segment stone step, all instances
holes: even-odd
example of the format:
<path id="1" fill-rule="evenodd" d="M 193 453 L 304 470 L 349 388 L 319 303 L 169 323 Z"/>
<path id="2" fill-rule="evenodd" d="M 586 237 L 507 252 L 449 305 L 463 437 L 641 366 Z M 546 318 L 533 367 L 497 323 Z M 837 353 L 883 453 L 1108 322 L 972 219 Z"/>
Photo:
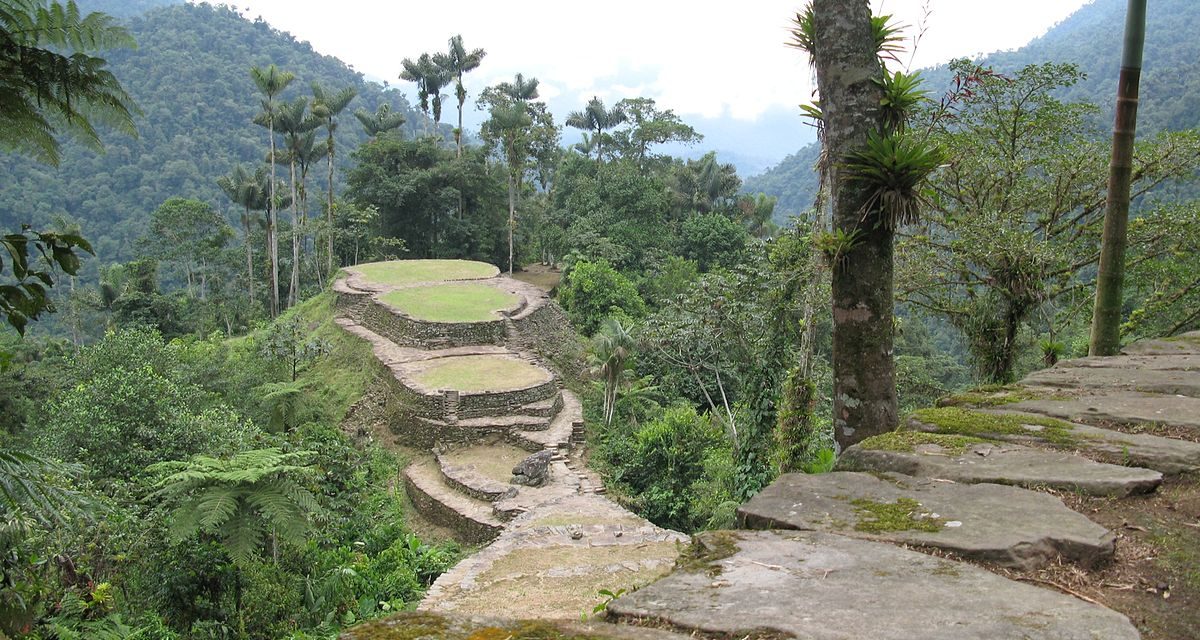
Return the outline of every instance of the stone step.
<path id="1" fill-rule="evenodd" d="M 573 431 L 576 423 L 582 424 L 583 417 L 582 406 L 577 396 L 571 391 L 564 389 L 559 394 L 562 404 L 561 409 L 556 413 L 546 429 L 541 431 L 525 431 L 511 432 L 511 436 L 515 442 L 531 451 L 537 451 L 543 449 L 555 449 L 566 452 L 571 449 Z"/>
<path id="2" fill-rule="evenodd" d="M 1021 385 L 1051 387 L 1089 391 L 1128 391 L 1196 397 L 1200 397 L 1200 377 L 1193 372 L 1170 369 L 1149 370 L 1108 367 L 1057 366 L 1032 373 L 1021 381 Z"/>
<path id="3" fill-rule="evenodd" d="M 501 415 L 459 419 L 455 422 L 451 423 L 447 421 L 420 417 L 416 418 L 422 423 L 435 428 L 470 430 L 477 430 L 483 432 L 501 432 L 513 429 L 524 431 L 543 431 L 549 428 L 552 421 L 548 418 L 534 416 L 505 414 Z"/>
<path id="4" fill-rule="evenodd" d="M 1200 331 L 1194 331 L 1169 338 L 1144 340 L 1129 344 L 1121 350 L 1121 354 L 1134 355 L 1151 355 L 1155 356 L 1168 355 L 1200 355 Z"/>
<path id="5" fill-rule="evenodd" d="M 445 484 L 472 498 L 488 502 L 495 502 L 507 494 L 516 492 L 516 487 L 507 483 L 489 477 L 480 471 L 473 465 L 465 465 L 455 464 L 453 454 L 435 454 L 435 459 Z"/>
<path id="6" fill-rule="evenodd" d="M 1068 453 L 1035 449 L 1020 445 L 917 432 L 896 432 L 866 440 L 845 450 L 838 459 L 836 471 L 893 472 L 911 476 L 967 483 L 990 483 L 1078 492 L 1083 494 L 1119 497 L 1152 492 L 1162 483 L 1162 474 L 1154 470 L 1101 463 Z"/>
<path id="7" fill-rule="evenodd" d="M 632 590 L 649 583 L 670 570 L 687 536 L 657 527 L 601 496 L 570 494 L 538 505 L 511 521 L 498 539 L 486 548 L 459 563 L 436 580 L 418 607 L 419 611 L 514 618 L 578 619 L 581 612 L 591 613 L 593 606 L 600 602 L 599 589 Z"/>
<path id="8" fill-rule="evenodd" d="M 1119 392 L 1110 394 L 1090 395 L 1069 399 L 1031 400 L 1005 405 L 1005 409 L 1035 413 L 1081 423 L 1105 423 L 1125 425 L 1160 425 L 1173 426 L 1196 431 L 1196 439 L 1200 439 L 1200 398 L 1175 395 L 1164 395 L 1129 392 Z"/>
<path id="9" fill-rule="evenodd" d="M 970 559 L 1026 570 L 1038 569 L 1061 558 L 1089 568 L 1113 556 L 1116 538 L 1110 531 L 1065 506 L 1058 497 L 1005 485 L 949 483 L 885 473 L 880 478 L 866 473 L 834 472 L 822 474 L 784 474 L 737 510 L 743 528 L 813 530 L 855 537 L 946 550 Z"/>
<path id="10" fill-rule="evenodd" d="M 417 510 L 431 522 L 451 529 L 464 542 L 474 544 L 490 542 L 498 535 L 504 523 L 493 514 L 491 503 L 468 497 L 445 484 L 437 464 L 432 460 L 422 460 L 411 463 L 404 471 L 405 485 L 409 496 Z"/>
<path id="11" fill-rule="evenodd" d="M 686 633 L 690 631 L 733 638 L 782 636 L 817 640 L 852 639 L 891 640 L 1011 640 L 1137 640 L 1141 635 L 1124 615 L 1067 595 L 1007 579 L 971 565 L 949 561 L 888 544 L 821 532 L 702 532 L 690 558 L 669 576 L 608 604 L 608 615 L 619 620 L 634 620 Z"/>
<path id="12" fill-rule="evenodd" d="M 1136 369 L 1142 371 L 1181 371 L 1200 372 L 1200 354 L 1173 354 L 1161 356 L 1139 355 L 1127 355 L 1096 357 L 1086 357 L 1060 361 L 1055 367 L 1093 369 L 1097 368 L 1108 369 Z"/>
<path id="13" fill-rule="evenodd" d="M 1166 474 L 1186 473 L 1200 469 L 1200 443 L 1145 434 L 1128 433 L 1069 422 L 1036 414 L 1012 410 L 1021 405 L 1006 405 L 997 409 L 975 411 L 958 408 L 943 408 L 920 410 L 911 415 L 906 426 L 910 429 L 923 432 L 961 435 L 965 433 L 985 439 L 1072 451 L 1103 462 L 1147 468 Z"/>

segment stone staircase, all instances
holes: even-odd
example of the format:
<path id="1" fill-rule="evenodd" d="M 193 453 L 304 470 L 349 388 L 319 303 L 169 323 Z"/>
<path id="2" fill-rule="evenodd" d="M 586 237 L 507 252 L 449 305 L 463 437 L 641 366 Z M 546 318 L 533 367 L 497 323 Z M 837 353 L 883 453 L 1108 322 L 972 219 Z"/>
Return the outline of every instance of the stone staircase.
<path id="1" fill-rule="evenodd" d="M 1195 485 L 1200 460 L 1200 331 L 1172 339 L 1134 343 L 1119 357 L 1072 360 L 1029 376 L 1015 387 L 951 397 L 938 407 L 915 413 L 899 430 L 847 448 L 833 473 L 786 474 L 738 510 L 740 530 L 700 533 L 670 575 L 607 603 L 605 621 L 582 629 L 565 622 L 553 624 L 481 621 L 479 613 L 509 618 L 569 618 L 573 611 L 552 596 L 570 575 L 609 561 L 607 544 L 632 537 L 649 546 L 666 542 L 668 533 L 652 531 L 615 506 L 606 511 L 601 497 L 587 494 L 587 467 L 575 466 L 581 480 L 576 492 L 509 521 L 497 542 L 452 570 L 432 589 L 421 610 L 446 613 L 437 619 L 405 614 L 346 634 L 348 639 L 405 638 L 419 621 L 432 620 L 462 634 L 430 634 L 434 638 L 555 638 L 577 634 L 595 639 L 737 638 L 742 639 L 1120 640 L 1200 638 L 1200 620 L 1186 591 L 1172 600 L 1169 585 L 1138 586 L 1121 570 L 1157 561 L 1139 536 L 1154 536 L 1135 516 L 1159 503 L 1180 520 L 1180 530 L 1200 526 L 1200 503 Z M 1054 577 L 1094 574 L 1119 576 L 1072 589 Z M 587 554 L 573 555 L 568 550 L 586 540 Z M 558 519 L 575 513 L 572 525 Z M 519 593 L 521 606 L 508 604 Z"/>
<path id="2" fill-rule="evenodd" d="M 656 527 L 604 498 L 601 478 L 587 467 L 581 455 L 584 432 L 583 409 L 577 396 L 566 388 L 536 349 L 540 341 L 526 332 L 536 329 L 539 310 L 552 303 L 539 293 L 526 291 L 516 312 L 503 318 L 503 332 L 474 332 L 466 326 L 445 327 L 452 341 L 439 337 L 439 327 L 406 316 L 377 299 L 391 288 L 366 281 L 353 270 L 335 283 L 339 326 L 370 343 L 377 359 L 392 373 L 385 396 L 405 409 L 387 425 L 397 444 L 431 451 L 431 455 L 414 462 L 403 470 L 403 484 L 416 509 L 427 519 L 452 530 L 464 543 L 490 545 L 438 580 L 421 606 L 428 610 L 518 615 L 527 612 L 528 603 L 512 598 L 491 599 L 514 584 L 511 559 L 531 553 L 555 565 L 570 565 L 584 548 L 607 546 L 604 562 L 579 564 L 566 576 L 549 566 L 531 577 L 522 566 L 517 586 L 532 581 L 542 586 L 561 582 L 567 590 L 555 598 L 559 616 L 566 610 L 572 618 L 594 606 L 599 588 L 648 583 L 670 569 L 686 536 Z M 424 373 L 444 362 L 473 357 L 516 359 L 545 374 L 533 382 L 509 388 L 504 380 L 496 381 L 498 390 L 480 391 L 431 387 L 421 382 Z M 531 454 L 550 450 L 550 481 L 538 488 L 511 484 L 513 467 Z M 501 276 L 485 280 L 506 291 L 521 292 L 528 286 Z M 483 341 L 464 345 L 463 337 L 475 335 Z M 540 323 L 562 317 L 546 313 Z M 415 326 L 414 334 L 402 333 Z"/>

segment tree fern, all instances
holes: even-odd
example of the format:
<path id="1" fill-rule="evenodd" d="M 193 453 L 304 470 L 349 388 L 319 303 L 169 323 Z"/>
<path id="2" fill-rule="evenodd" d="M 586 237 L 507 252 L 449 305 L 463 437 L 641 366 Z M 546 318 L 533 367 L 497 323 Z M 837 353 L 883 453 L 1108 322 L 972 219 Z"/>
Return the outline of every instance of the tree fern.
<path id="1" fill-rule="evenodd" d="M 311 520 L 320 510 L 316 498 L 299 482 L 313 473 L 309 463 L 313 453 L 307 451 L 286 453 L 273 448 L 243 452 L 227 460 L 200 455 L 187 462 L 171 462 L 152 465 L 151 470 L 166 475 L 159 480 L 151 497 L 174 503 L 170 533 L 178 541 L 197 534 L 208 534 L 218 537 L 234 562 L 243 564 L 253 559 L 261 550 L 268 534 L 288 543 L 301 544 L 311 527 Z"/>

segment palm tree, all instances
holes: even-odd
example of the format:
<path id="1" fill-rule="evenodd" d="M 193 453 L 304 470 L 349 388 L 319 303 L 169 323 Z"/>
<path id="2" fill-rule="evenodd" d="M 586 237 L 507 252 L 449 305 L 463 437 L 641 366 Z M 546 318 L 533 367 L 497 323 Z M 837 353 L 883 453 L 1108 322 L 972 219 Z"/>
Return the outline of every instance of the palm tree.
<path id="1" fill-rule="evenodd" d="M 427 53 L 423 53 L 415 62 L 407 57 L 402 62 L 403 70 L 399 78 L 418 84 L 418 97 L 421 111 L 428 117 L 432 111 L 432 120 L 435 124 L 440 123 L 442 105 L 440 91 L 448 82 L 450 77 L 446 70 L 434 61 L 433 57 Z"/>
<path id="2" fill-rule="evenodd" d="M 246 251 L 248 296 L 251 307 L 255 302 L 254 292 L 253 251 L 251 240 L 253 216 L 252 212 L 267 209 L 267 193 L 269 189 L 265 170 L 260 166 L 253 175 L 241 165 L 236 165 L 231 175 L 218 177 L 217 184 L 234 203 L 243 207 L 241 218 L 244 231 L 244 243 Z"/>
<path id="3" fill-rule="evenodd" d="M 258 119 L 266 123 L 269 134 L 269 151 L 268 164 L 270 172 L 268 199 L 268 213 L 267 238 L 271 277 L 271 314 L 273 318 L 279 314 L 278 246 L 276 235 L 277 223 L 275 184 L 275 140 L 274 135 L 275 115 L 277 107 L 275 99 L 295 78 L 294 74 L 280 70 L 272 63 L 265 69 L 258 67 L 252 67 L 250 73 L 259 91 L 263 94 L 262 111 Z"/>
<path id="4" fill-rule="evenodd" d="M 372 141 L 383 134 L 398 128 L 406 122 L 405 116 L 399 112 L 392 112 L 390 105 L 385 103 L 378 106 L 374 114 L 361 108 L 355 111 L 354 115 L 359 121 L 365 131 Z"/>
<path id="5" fill-rule="evenodd" d="M 300 135 L 290 146 L 289 152 L 295 159 L 299 172 L 297 191 L 300 199 L 300 219 L 301 251 L 302 255 L 308 252 L 307 238 L 304 231 L 308 225 L 307 176 L 311 167 L 324 158 L 328 157 L 329 149 L 326 141 L 316 143 L 316 131 L 310 131 Z M 318 280 L 324 280 L 320 274 L 319 260 L 315 256 L 312 264 L 313 272 Z"/>
<path id="6" fill-rule="evenodd" d="M 300 202 L 296 169 L 304 137 L 321 124 L 319 121 L 308 116 L 308 100 L 303 97 L 297 97 L 294 101 L 280 105 L 274 118 L 285 138 L 286 153 L 275 158 L 277 162 L 289 165 L 291 190 L 292 234 L 292 260 L 288 299 L 288 307 L 294 306 L 298 300 L 301 223 L 298 208 Z"/>
<path id="7" fill-rule="evenodd" d="M 592 373 L 599 376 L 604 383 L 603 406 L 603 415 L 606 425 L 611 425 L 614 416 L 618 389 L 624 373 L 628 367 L 635 343 L 629 329 L 613 318 L 609 318 L 604 321 L 599 330 L 592 339 L 588 354 Z"/>
<path id="8" fill-rule="evenodd" d="M 448 53 L 435 56 L 434 60 L 455 82 L 458 111 L 458 125 L 454 132 L 457 153 L 457 157 L 461 158 L 463 150 L 462 138 L 463 128 L 463 111 L 467 93 L 463 84 L 463 75 L 478 68 L 487 52 L 481 48 L 475 49 L 469 52 L 465 49 L 461 35 L 450 37 Z"/>
<path id="9" fill-rule="evenodd" d="M 590 132 L 595 145 L 597 165 L 602 163 L 604 131 L 618 126 L 626 121 L 627 117 L 625 113 L 619 106 L 615 106 L 611 109 L 606 109 L 602 101 L 597 96 L 588 102 L 584 110 L 571 112 L 565 121 L 565 125 Z"/>
<path id="10" fill-rule="evenodd" d="M 333 234 L 335 146 L 334 135 L 338 124 L 336 118 L 349 104 L 356 94 L 354 87 L 348 87 L 335 94 L 330 94 L 318 83 L 313 82 L 312 89 L 314 98 L 312 108 L 314 117 L 321 119 L 328 133 L 326 142 L 328 167 L 327 182 L 327 209 L 326 213 L 327 233 L 327 275 L 333 271 Z"/>
<path id="11" fill-rule="evenodd" d="M 522 74 L 516 74 L 513 83 L 502 83 L 486 91 L 481 100 L 491 103 L 491 118 L 484 126 L 484 137 L 500 141 L 508 168 L 509 240 L 509 258 L 508 273 L 512 276 L 514 265 L 514 238 L 516 201 L 528 153 L 527 133 L 533 122 L 529 107 L 529 101 L 537 98 L 539 81 L 535 78 L 526 79 Z"/>

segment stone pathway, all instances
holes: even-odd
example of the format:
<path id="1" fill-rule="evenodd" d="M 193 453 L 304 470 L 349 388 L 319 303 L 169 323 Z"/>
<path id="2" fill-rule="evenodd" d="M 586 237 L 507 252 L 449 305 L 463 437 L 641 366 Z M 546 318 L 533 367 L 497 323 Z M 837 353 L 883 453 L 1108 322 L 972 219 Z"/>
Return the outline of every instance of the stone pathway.
<path id="1" fill-rule="evenodd" d="M 370 343 L 377 359 L 393 373 L 383 404 L 394 403 L 399 407 L 388 426 L 397 445 L 431 449 L 431 456 L 413 462 L 403 472 L 404 485 L 415 507 L 430 521 L 450 529 L 465 543 L 488 545 L 436 580 L 419 609 L 474 616 L 576 620 L 600 602 L 600 589 L 616 590 L 647 584 L 668 572 L 689 537 L 655 526 L 603 497 L 603 486 L 580 458 L 583 430 L 582 406 L 575 395 L 562 387 L 558 375 L 538 346 L 547 342 L 536 334 L 540 323 L 561 321 L 561 315 L 540 314 L 551 304 L 537 288 L 499 275 L 477 281 L 522 297 L 515 311 L 499 323 L 500 330 L 474 330 L 471 325 L 491 326 L 491 322 L 447 324 L 418 321 L 379 301 L 379 295 L 401 287 L 372 283 L 352 269 L 333 286 L 338 298 L 338 325 Z M 510 380 L 495 380 L 491 391 L 469 392 L 433 388 L 417 380 L 430 367 L 449 360 L 478 357 L 524 363 L 542 372 L 514 388 Z M 540 450 L 549 452 L 549 482 L 541 487 L 511 484 L 513 466 Z M 425 282 L 402 286 L 429 286 L 438 284 Z M 657 637 L 651 632 L 627 637 Z"/>
<path id="2" fill-rule="evenodd" d="M 514 430 L 449 451 L 416 468 L 423 484 L 485 506 L 477 511 L 499 534 L 493 543 L 440 577 L 416 613 L 348 632 L 347 639 L 410 638 L 417 625 L 430 624 L 428 638 L 692 638 L 924 639 L 1131 640 L 1141 637 L 1129 618 L 1093 602 L 990 572 L 1074 565 L 1083 572 L 1112 558 L 1117 536 L 1042 488 L 1128 500 L 1156 491 L 1164 476 L 1200 468 L 1200 331 L 1176 338 L 1135 343 L 1121 357 L 1070 361 L 1030 376 L 1010 392 L 976 395 L 979 402 L 920 412 L 898 430 L 843 451 L 836 472 L 817 476 L 786 474 L 738 510 L 742 530 L 702 533 L 676 562 L 684 536 L 655 527 L 595 493 L 596 479 L 576 456 L 579 402 L 566 392 L 546 431 Z M 501 492 L 503 468 L 523 450 L 553 449 L 555 483 L 536 491 Z M 492 623 L 476 617 L 574 619 L 590 612 L 599 589 L 632 589 L 607 605 L 607 623 L 572 629 L 566 621 L 549 631 L 535 623 Z M 491 446 L 497 460 L 482 463 Z M 655 581 L 675 561 L 674 571 Z"/>

